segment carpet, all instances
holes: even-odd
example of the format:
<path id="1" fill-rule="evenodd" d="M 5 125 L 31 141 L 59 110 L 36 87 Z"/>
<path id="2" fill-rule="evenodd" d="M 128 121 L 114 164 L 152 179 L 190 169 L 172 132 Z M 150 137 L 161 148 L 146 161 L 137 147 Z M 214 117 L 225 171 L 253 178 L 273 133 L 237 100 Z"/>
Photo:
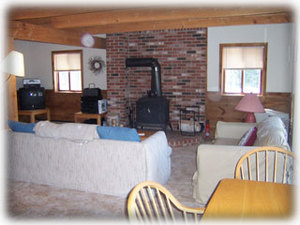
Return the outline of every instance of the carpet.
<path id="1" fill-rule="evenodd" d="M 115 220 L 127 221 L 126 203 L 127 199 L 119 197 L 100 194 L 60 188 L 23 182 L 10 181 L 7 185 L 7 194 L 6 198 L 7 206 L 7 217 L 13 219 L 21 220 L 34 219 L 95 219 L 117 221 Z M 171 176 L 165 187 L 184 205 L 192 207 L 202 207 L 202 205 L 196 203 L 192 196 L 192 176 L 196 169 L 196 152 L 197 146 L 190 146 L 186 147 L 179 147 L 173 148 L 171 159 Z"/>

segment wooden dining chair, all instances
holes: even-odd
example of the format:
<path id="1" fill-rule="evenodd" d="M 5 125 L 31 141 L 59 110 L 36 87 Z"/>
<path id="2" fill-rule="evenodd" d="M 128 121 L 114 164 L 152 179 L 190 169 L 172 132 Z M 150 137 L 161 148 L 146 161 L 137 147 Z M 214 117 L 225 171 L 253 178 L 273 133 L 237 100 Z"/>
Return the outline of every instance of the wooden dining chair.
<path id="1" fill-rule="evenodd" d="M 181 204 L 166 188 L 159 184 L 155 182 L 146 181 L 139 184 L 134 187 L 130 194 L 128 199 L 127 206 L 128 215 L 130 220 L 148 222 L 164 222 L 180 220 L 198 222 L 204 212 L 204 208 L 193 208 L 187 207 Z"/>
<path id="2" fill-rule="evenodd" d="M 235 179 L 251 180 L 271 182 L 278 183 L 290 183 L 293 178 L 293 168 L 295 157 L 293 153 L 284 149 L 278 147 L 268 146 L 262 146 L 254 149 L 248 152 L 240 158 L 237 164 L 235 171 Z"/>

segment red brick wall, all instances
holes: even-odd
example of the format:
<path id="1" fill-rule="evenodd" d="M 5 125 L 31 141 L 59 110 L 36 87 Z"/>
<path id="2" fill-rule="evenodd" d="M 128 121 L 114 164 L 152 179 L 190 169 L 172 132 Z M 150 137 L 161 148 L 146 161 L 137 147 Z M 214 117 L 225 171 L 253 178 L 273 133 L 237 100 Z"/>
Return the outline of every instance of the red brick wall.
<path id="1" fill-rule="evenodd" d="M 127 34 L 125 33 L 123 34 L 115 34 L 107 36 L 107 78 L 108 86 L 107 95 L 109 107 L 109 114 L 116 113 L 120 114 L 121 121 L 123 122 L 127 121 L 127 117 L 128 111 L 127 112 L 128 104 L 128 89 L 127 78 L 125 68 L 125 60 L 127 56 L 128 50 L 128 41 Z"/>
<path id="2" fill-rule="evenodd" d="M 108 88 L 107 92 L 109 103 L 109 109 L 110 113 L 119 113 L 123 123 L 128 123 L 128 112 L 129 107 L 133 107 L 137 99 L 146 95 L 147 91 L 151 89 L 151 68 L 134 67 L 125 69 L 125 59 L 131 57 L 149 57 L 156 58 L 161 65 L 162 93 L 170 102 L 170 119 L 173 129 L 178 129 L 179 113 L 179 109 L 189 106 L 199 106 L 201 119 L 203 122 L 205 115 L 205 103 L 206 83 L 207 71 L 206 73 L 207 57 L 207 28 L 200 28 L 198 29 L 182 29 L 155 31 L 136 32 L 112 34 L 107 35 L 107 62 Z"/>

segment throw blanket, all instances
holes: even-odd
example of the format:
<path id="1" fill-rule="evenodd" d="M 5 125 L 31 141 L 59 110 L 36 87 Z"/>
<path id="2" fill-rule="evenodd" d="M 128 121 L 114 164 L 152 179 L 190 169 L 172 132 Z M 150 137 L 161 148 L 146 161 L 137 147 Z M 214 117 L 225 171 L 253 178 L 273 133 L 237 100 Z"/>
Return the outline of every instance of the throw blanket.
<path id="1" fill-rule="evenodd" d="M 81 141 L 90 141 L 94 139 L 99 139 L 99 137 L 96 129 L 97 125 L 84 124 L 78 123 L 68 123 L 58 124 L 47 121 L 39 121 L 34 128 L 35 134 L 42 137 L 63 138 Z"/>

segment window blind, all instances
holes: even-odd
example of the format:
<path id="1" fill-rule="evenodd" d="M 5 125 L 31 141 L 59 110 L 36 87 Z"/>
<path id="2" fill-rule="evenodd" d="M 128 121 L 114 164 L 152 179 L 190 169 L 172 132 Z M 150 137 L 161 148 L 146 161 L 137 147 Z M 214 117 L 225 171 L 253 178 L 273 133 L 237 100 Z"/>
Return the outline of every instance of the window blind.
<path id="1" fill-rule="evenodd" d="M 264 51 L 263 47 L 224 47 L 223 50 L 222 64 L 224 69 L 233 69 L 252 68 L 263 68 L 263 51 Z"/>
<path id="2" fill-rule="evenodd" d="M 80 70 L 81 68 L 81 54 L 79 53 L 64 53 L 62 54 L 55 54 L 54 57 L 54 69 L 57 70 Z"/>

